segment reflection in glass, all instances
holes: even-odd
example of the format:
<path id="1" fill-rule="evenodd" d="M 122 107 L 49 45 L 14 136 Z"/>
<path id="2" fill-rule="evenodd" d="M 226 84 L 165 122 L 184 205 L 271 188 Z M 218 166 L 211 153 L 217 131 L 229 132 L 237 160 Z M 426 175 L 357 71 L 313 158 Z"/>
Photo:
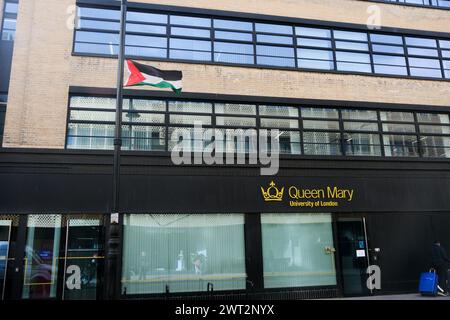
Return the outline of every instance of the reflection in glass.
<path id="1" fill-rule="evenodd" d="M 344 133 L 344 142 L 346 155 L 371 156 L 380 156 L 382 155 L 381 151 L 380 138 L 378 134 L 349 133 Z"/>
<path id="2" fill-rule="evenodd" d="M 305 154 L 316 155 L 342 155 L 341 146 L 341 137 L 340 133 L 328 132 L 304 132 L 303 136 L 304 148 Z"/>
<path id="3" fill-rule="evenodd" d="M 417 137 L 413 135 L 383 135 L 383 140 L 385 148 L 385 155 L 388 156 L 414 157 L 418 157 L 418 148 Z"/>
<path id="4" fill-rule="evenodd" d="M 29 215 L 27 226 L 27 238 L 25 252 L 25 259 L 23 290 L 22 297 L 26 299 L 47 299 L 56 297 L 59 247 L 61 231 L 61 215 L 53 214 L 41 214 L 39 215 Z"/>
<path id="5" fill-rule="evenodd" d="M 64 284 L 63 297 L 64 300 L 95 300 L 99 293 L 101 280 L 99 276 L 99 271 L 103 266 L 103 243 L 101 221 L 101 217 L 92 215 L 88 217 L 79 217 L 69 218 L 67 222 L 67 245 L 64 264 L 66 272 Z M 74 280 L 69 277 L 76 272 L 80 273 L 80 287 L 73 286 Z"/>
<path id="6" fill-rule="evenodd" d="M 326 253 L 325 248 L 334 246 L 330 214 L 295 214 L 261 214 L 261 219 L 263 254 L 264 288 L 271 288 L 302 287 L 311 286 L 336 285 L 336 276 L 334 256 Z"/>
<path id="7" fill-rule="evenodd" d="M 238 214 L 141 214 L 139 215 L 125 215 L 124 222 L 123 265 L 122 276 L 122 292 L 126 294 L 165 293 L 167 285 L 171 292 L 182 292 L 207 291 L 207 283 L 212 283 L 215 290 L 229 290 L 244 289 L 246 285 L 244 229 L 244 215 Z"/>

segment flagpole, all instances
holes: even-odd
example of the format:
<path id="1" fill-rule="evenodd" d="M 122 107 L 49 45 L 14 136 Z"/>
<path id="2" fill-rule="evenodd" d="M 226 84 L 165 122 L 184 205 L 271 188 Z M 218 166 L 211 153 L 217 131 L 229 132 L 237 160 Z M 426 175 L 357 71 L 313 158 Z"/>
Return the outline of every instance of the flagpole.
<path id="1" fill-rule="evenodd" d="M 120 33 L 118 57 L 117 83 L 116 102 L 115 126 L 114 147 L 113 170 L 112 200 L 111 213 L 109 224 L 107 222 L 107 242 L 104 291 L 104 297 L 107 299 L 116 299 L 120 298 L 120 277 L 121 279 L 120 269 L 121 233 L 122 233 L 121 226 L 122 218 L 120 214 L 120 167 L 122 139 L 122 121 L 123 99 L 123 83 L 124 71 L 125 49 L 126 21 L 127 7 L 127 0 L 121 0 L 121 6 Z"/>

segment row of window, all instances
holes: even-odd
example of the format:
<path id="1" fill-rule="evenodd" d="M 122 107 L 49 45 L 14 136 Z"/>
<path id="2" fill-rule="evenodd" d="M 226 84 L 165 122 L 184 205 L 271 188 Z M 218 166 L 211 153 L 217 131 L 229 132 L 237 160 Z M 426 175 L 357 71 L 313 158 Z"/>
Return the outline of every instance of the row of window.
<path id="1" fill-rule="evenodd" d="M 214 290 L 244 290 L 246 286 L 244 223 L 244 214 L 204 214 L 200 215 L 186 214 L 149 214 L 145 215 L 125 215 L 124 222 L 123 265 L 122 274 L 122 292 L 133 294 L 164 293 L 167 285 L 171 292 L 184 292 L 207 291 L 208 282 L 214 284 Z M 334 247 L 331 219 L 331 214 L 261 214 L 261 220 L 264 288 L 279 288 L 336 285 L 336 271 L 333 257 L 325 253 L 325 247 Z"/>
<path id="2" fill-rule="evenodd" d="M 214 290 L 245 290 L 250 281 L 247 277 L 246 259 L 251 253 L 245 250 L 245 214 L 198 214 L 180 213 L 176 214 L 125 214 L 123 228 L 121 289 L 123 295 L 144 294 L 164 294 L 168 288 L 171 293 L 182 292 L 205 292 L 211 283 Z M 104 283 L 104 241 L 103 237 L 104 219 L 102 215 L 91 215 L 31 214 L 26 217 L 26 234 L 19 233 L 19 215 L 0 216 L 0 237 L 3 259 L 0 259 L 0 299 L 8 298 L 15 281 L 21 280 L 23 299 L 45 299 L 58 298 L 66 300 L 89 300 L 98 299 Z M 263 260 L 262 264 L 264 288 L 278 288 L 324 286 L 333 286 L 337 285 L 335 260 L 333 256 L 326 253 L 325 249 L 334 247 L 331 213 L 280 214 L 261 214 L 261 236 L 252 240 L 252 250 L 262 251 Z M 24 250 L 23 278 L 13 276 L 14 260 Z M 77 269 L 81 278 L 79 286 L 74 288 L 68 276 Z M 23 249 L 15 244 L 23 242 Z"/>
<path id="3" fill-rule="evenodd" d="M 296 25 L 278 24 L 165 14 L 128 11 L 127 18 L 126 54 L 133 57 L 200 61 L 230 64 L 258 65 L 305 69 L 331 70 L 336 71 L 434 78 L 450 78 L 450 39 L 441 39 L 402 35 L 343 30 L 332 28 L 316 28 L 305 25 Z M 119 35 L 119 10 L 78 7 L 78 23 L 75 36 L 74 52 L 88 54 L 114 55 L 118 53 Z"/>
<path id="4" fill-rule="evenodd" d="M 17 0 L 6 0 L 4 6 L 4 16 L 1 31 L 1 39 L 5 41 L 14 41 L 15 37 L 16 29 L 18 6 Z"/>
<path id="5" fill-rule="evenodd" d="M 414 5 L 427 6 L 443 8 L 450 8 L 450 0 L 377 0 L 380 1 L 401 4 L 410 4 Z"/>
<path id="6" fill-rule="evenodd" d="M 216 150 L 227 153 L 241 153 L 256 152 L 263 141 L 269 149 L 271 143 L 256 134 L 264 129 L 279 129 L 277 139 L 281 154 L 372 156 L 450 158 L 450 121 L 449 114 L 405 111 L 362 110 L 344 108 L 340 109 L 317 107 L 235 103 L 216 103 L 200 101 L 125 99 L 123 117 L 123 150 L 160 151 L 170 151 L 183 140 L 183 148 L 193 150 L 202 149 L 214 143 Z M 67 149 L 112 149 L 114 137 L 115 99 L 111 98 L 79 96 L 72 96 L 70 102 L 70 111 L 67 135 Z M 196 124 L 202 124 L 202 131 L 199 139 L 195 129 Z M 207 135 L 205 130 L 214 129 L 211 135 Z M 236 134 L 242 134 L 243 139 L 236 138 Z"/>

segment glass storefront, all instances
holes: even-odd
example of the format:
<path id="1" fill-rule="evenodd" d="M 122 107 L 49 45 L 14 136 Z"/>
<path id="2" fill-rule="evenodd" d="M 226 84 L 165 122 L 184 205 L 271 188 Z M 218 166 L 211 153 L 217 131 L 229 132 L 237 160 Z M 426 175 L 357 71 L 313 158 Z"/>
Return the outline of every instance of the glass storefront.
<path id="1" fill-rule="evenodd" d="M 140 294 L 172 292 L 206 292 L 210 283 L 215 290 L 230 290 L 245 289 L 246 283 L 244 229 L 244 214 L 147 214 L 145 215 L 125 215 L 124 222 L 123 261 L 122 278 L 122 293 L 127 294 Z"/>
<path id="2" fill-rule="evenodd" d="M 88 300 L 97 299 L 101 282 L 101 271 L 103 267 L 103 215 L 70 215 L 48 214 L 40 214 L 36 215 L 29 215 L 27 221 L 27 231 L 24 262 L 24 269 L 22 299 L 50 299 L 55 298 L 67 300 L 75 299 L 80 300 Z"/>
<path id="3" fill-rule="evenodd" d="M 264 288 L 271 288 L 302 287 L 311 286 L 336 285 L 336 273 L 334 257 L 334 247 L 331 214 L 262 214 L 261 218 L 264 276 Z"/>

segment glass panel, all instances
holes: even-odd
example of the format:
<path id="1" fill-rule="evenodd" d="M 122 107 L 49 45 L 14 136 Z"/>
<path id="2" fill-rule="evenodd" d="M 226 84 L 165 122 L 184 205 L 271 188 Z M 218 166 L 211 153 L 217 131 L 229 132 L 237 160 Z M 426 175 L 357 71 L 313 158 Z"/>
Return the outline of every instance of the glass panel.
<path id="1" fill-rule="evenodd" d="M 132 106 L 133 110 L 146 111 L 156 111 L 165 112 L 166 110 L 166 103 L 165 101 L 155 100 L 147 100 L 134 99 L 132 100 L 133 105 Z M 129 109 L 127 108 L 126 108 L 124 105 L 124 109 Z"/>
<path id="2" fill-rule="evenodd" d="M 167 29 L 166 26 L 147 25 L 141 24 L 137 24 L 127 23 L 127 24 L 126 28 L 127 32 L 148 33 L 165 34 L 167 33 Z"/>
<path id="3" fill-rule="evenodd" d="M 411 46 L 433 47 L 436 47 L 437 45 L 436 40 L 434 39 L 421 38 L 405 37 L 406 45 Z"/>
<path id="4" fill-rule="evenodd" d="M 303 127 L 306 129 L 320 129 L 335 130 L 339 130 L 339 122 L 337 121 L 314 120 L 313 120 L 303 120 Z"/>
<path id="5" fill-rule="evenodd" d="M 264 288 L 302 287 L 313 286 L 336 285 L 336 274 L 334 256 L 326 253 L 325 248 L 334 246 L 330 214 L 261 214 L 261 221 L 263 254 Z"/>
<path id="6" fill-rule="evenodd" d="M 337 50 L 338 49 L 342 49 L 360 51 L 368 51 L 368 44 L 366 43 L 353 42 L 341 41 L 337 41 L 335 42 Z"/>
<path id="7" fill-rule="evenodd" d="M 203 152 L 206 146 L 210 144 L 213 141 L 204 139 L 204 134 L 207 129 L 202 129 L 197 131 L 192 127 L 188 128 L 184 127 L 180 127 L 176 128 L 172 127 L 169 130 L 169 145 L 168 147 L 169 151 L 172 151 L 174 147 L 182 148 L 184 152 L 185 151 L 194 151 Z M 199 140 L 197 134 L 199 134 L 200 138 Z"/>
<path id="8" fill-rule="evenodd" d="M 229 20 L 221 20 L 215 19 L 214 22 L 214 27 L 216 28 L 232 30 L 252 31 L 253 29 L 252 23 L 248 22 L 237 21 Z"/>
<path id="9" fill-rule="evenodd" d="M 25 252 L 25 258 L 24 277 L 22 298 L 27 299 L 47 299 L 56 297 L 58 268 L 59 247 L 61 231 L 61 215 L 53 214 L 41 214 L 37 215 L 29 215 L 27 225 L 27 238 Z"/>
<path id="10" fill-rule="evenodd" d="M 216 119 L 216 124 L 222 126 L 246 127 L 252 126 L 252 127 L 256 126 L 256 120 L 255 118 L 245 117 L 221 117 L 217 116 Z"/>
<path id="11" fill-rule="evenodd" d="M 443 157 L 450 158 L 450 137 L 430 136 L 421 137 L 421 145 L 424 157 Z"/>
<path id="12" fill-rule="evenodd" d="M 414 48 L 408 48 L 408 54 L 411 55 L 428 56 L 437 57 L 438 55 L 438 51 L 433 49 Z"/>
<path id="13" fill-rule="evenodd" d="M 210 125 L 211 123 L 211 117 L 209 116 L 188 115 L 170 115 L 170 123 L 175 124 L 190 124 L 195 125 L 193 124 L 202 125 Z"/>
<path id="14" fill-rule="evenodd" d="M 167 285 L 171 292 L 206 292 L 208 283 L 213 283 L 215 291 L 245 289 L 246 285 L 244 227 L 244 214 L 203 214 L 199 215 L 191 214 L 141 214 L 139 215 L 126 215 L 124 219 L 124 232 L 122 286 L 122 292 L 129 294 L 164 293 Z"/>
<path id="15" fill-rule="evenodd" d="M 143 47 L 145 46 L 161 48 L 167 48 L 167 38 L 157 37 L 137 36 L 128 34 L 127 37 L 126 42 L 127 46 L 136 46 Z"/>
<path id="16" fill-rule="evenodd" d="M 371 41 L 374 42 L 380 43 L 397 44 L 402 45 L 403 43 L 402 37 L 401 36 L 397 36 L 378 34 L 371 34 L 370 37 Z"/>
<path id="17" fill-rule="evenodd" d="M 66 271 L 63 296 L 63 300 L 93 300 L 97 299 L 101 287 L 98 285 L 102 282 L 99 275 L 99 271 L 103 268 L 103 248 L 102 225 L 102 217 L 90 215 L 89 217 L 69 218 L 67 225 L 68 229 L 65 268 Z M 76 281 L 71 279 L 71 274 L 80 274 L 80 283 L 79 287 L 75 285 Z"/>
<path id="18" fill-rule="evenodd" d="M 346 109 L 348 110 L 343 110 L 341 111 L 342 117 L 343 119 L 354 120 L 371 120 L 375 121 L 378 119 L 377 114 L 377 112 L 372 110 L 360 110 Z"/>
<path id="19" fill-rule="evenodd" d="M 211 27 L 211 19 L 194 17 L 182 16 L 176 16 L 172 15 L 170 18 L 170 23 L 173 25 L 184 25 L 188 26 L 207 27 Z"/>
<path id="20" fill-rule="evenodd" d="M 120 23 L 118 22 L 99 21 L 95 20 L 80 19 L 79 23 L 79 27 L 82 28 L 92 29 L 109 30 L 118 31 L 120 27 Z"/>
<path id="21" fill-rule="evenodd" d="M 120 20 L 120 11 L 118 10 L 101 9 L 93 8 L 82 7 L 78 7 L 78 16 L 81 17 L 105 19 Z"/>
<path id="22" fill-rule="evenodd" d="M 338 117 L 338 111 L 337 109 L 319 108 L 313 108 L 303 107 L 305 108 L 301 108 L 302 117 L 305 118 L 322 118 L 337 119 Z"/>
<path id="23" fill-rule="evenodd" d="M 150 23 L 154 23 L 167 24 L 168 20 L 167 15 L 138 12 L 128 11 L 127 14 L 127 21 L 146 22 Z"/>
<path id="24" fill-rule="evenodd" d="M 6 298 L 5 294 L 6 288 L 6 283 L 8 278 L 7 275 L 10 268 L 8 265 L 10 261 L 13 262 L 14 258 L 10 258 L 12 255 L 9 249 L 14 250 L 14 245 L 15 239 L 11 239 L 12 231 L 12 221 L 9 217 L 5 216 L 0 216 L 0 302 Z"/>
<path id="25" fill-rule="evenodd" d="M 280 131 L 277 137 L 279 144 L 279 152 L 282 154 L 301 154 L 300 133 L 297 131 Z M 267 139 L 266 144 L 260 144 L 260 149 L 263 153 L 271 150 L 271 139 L 269 135 L 267 135 Z M 264 137 L 259 138 L 264 140 Z"/>
<path id="26" fill-rule="evenodd" d="M 252 42 L 253 38 L 253 36 L 251 33 L 235 32 L 219 31 L 215 31 L 215 38 L 218 39 L 235 40 Z M 215 47 L 215 51 L 217 51 L 216 49 Z"/>
<path id="27" fill-rule="evenodd" d="M 304 146 L 305 154 L 318 155 L 342 155 L 341 146 L 341 138 L 340 133 L 328 132 L 304 132 L 303 135 Z"/>
<path id="28" fill-rule="evenodd" d="M 189 60 L 204 61 L 211 61 L 211 53 L 209 52 L 201 51 L 197 51 L 177 50 L 170 50 L 169 55 L 170 58 L 175 59 Z"/>
<path id="29" fill-rule="evenodd" d="M 310 46 L 314 47 L 331 48 L 332 46 L 331 41 L 327 40 L 323 40 L 306 38 L 298 38 L 297 41 L 298 46 Z"/>
<path id="30" fill-rule="evenodd" d="M 395 46 L 381 45 L 373 44 L 372 47 L 374 52 L 395 53 L 393 54 L 404 54 L 404 49 L 403 47 Z"/>
<path id="31" fill-rule="evenodd" d="M 82 96 L 78 96 L 76 97 L 71 97 L 70 102 L 71 109 L 72 108 L 92 108 L 111 109 L 115 110 L 116 106 L 115 98 L 86 97 Z M 124 103 L 124 108 L 129 105 L 129 100 L 125 98 Z"/>
<path id="32" fill-rule="evenodd" d="M 286 34 L 291 35 L 293 31 L 293 29 L 291 26 L 283 25 L 268 24 L 256 23 L 255 26 L 257 32 L 263 32 L 279 34 Z"/>
<path id="33" fill-rule="evenodd" d="M 201 51 L 211 51 L 211 42 L 209 41 L 194 40 L 180 39 L 170 39 L 170 45 L 171 49 L 181 49 Z"/>
<path id="34" fill-rule="evenodd" d="M 321 29 L 305 27 L 296 27 L 295 30 L 297 35 L 302 36 L 314 37 L 323 38 L 330 38 L 331 36 L 331 31 L 327 29 Z"/>
<path id="35" fill-rule="evenodd" d="M 450 126 L 429 125 L 428 125 L 420 125 L 420 131 L 421 133 L 436 134 L 450 134 Z"/>
<path id="36" fill-rule="evenodd" d="M 410 133 L 414 133 L 416 130 L 415 125 L 405 124 L 395 124 L 383 123 L 383 131 L 388 132 Z"/>
<path id="37" fill-rule="evenodd" d="M 226 104 L 216 103 L 215 106 L 215 113 L 220 114 L 239 114 L 252 115 L 256 115 L 256 106 L 254 105 L 242 104 Z"/>
<path id="38" fill-rule="evenodd" d="M 235 53 L 240 54 L 250 54 L 253 61 L 253 56 L 254 50 L 253 45 L 249 44 L 228 43 L 226 42 L 215 42 L 214 45 L 214 51 L 217 52 Z"/>
<path id="39" fill-rule="evenodd" d="M 257 37 L 257 42 L 263 42 L 279 44 L 291 44 L 293 43 L 293 39 L 292 37 L 276 36 L 268 35 L 264 35 L 258 34 Z"/>
<path id="40" fill-rule="evenodd" d="M 123 148 L 125 150 L 134 150 L 157 151 L 165 151 L 165 146 L 166 130 L 164 126 L 140 126 L 136 125 L 132 126 L 126 126 L 126 125 L 122 127 L 123 132 L 122 136 L 124 137 Z"/>
<path id="41" fill-rule="evenodd" d="M 334 34 L 334 38 L 337 39 L 352 40 L 363 41 L 367 41 L 367 35 L 366 33 L 358 32 L 342 31 L 338 30 L 334 30 L 333 32 Z"/>
<path id="42" fill-rule="evenodd" d="M 383 140 L 385 148 L 385 156 L 394 156 L 415 157 L 419 156 L 418 151 L 417 137 L 410 135 L 383 135 Z"/>
<path id="43" fill-rule="evenodd" d="M 210 30 L 191 28 L 172 27 L 171 30 L 171 35 L 178 36 L 200 37 L 203 38 L 210 38 L 211 34 Z"/>
<path id="44" fill-rule="evenodd" d="M 419 122 L 431 123 L 436 124 L 450 124 L 449 116 L 448 114 L 428 113 L 417 113 L 417 118 Z"/>
<path id="45" fill-rule="evenodd" d="M 412 76 L 429 77 L 438 78 L 442 78 L 442 74 L 440 69 L 435 69 L 415 68 L 410 68 L 410 72 Z"/>
<path id="46" fill-rule="evenodd" d="M 381 153 L 380 136 L 377 134 L 373 134 L 351 133 L 344 133 L 344 140 L 346 155 L 373 156 L 380 156 L 383 154 Z"/>
<path id="47" fill-rule="evenodd" d="M 183 112 L 204 113 L 212 113 L 212 104 L 210 103 L 199 102 L 181 101 L 169 101 L 169 112 Z"/>
<path id="48" fill-rule="evenodd" d="M 414 117 L 412 113 L 408 112 L 402 112 L 386 111 L 382 111 L 381 110 L 380 115 L 382 121 L 388 121 L 407 122 L 414 122 Z"/>
<path id="49" fill-rule="evenodd" d="M 126 124 L 128 122 L 141 123 L 165 123 L 165 115 L 163 114 L 159 114 L 141 113 L 134 111 L 130 112 L 123 113 L 123 120 Z"/>
<path id="50" fill-rule="evenodd" d="M 261 127 L 276 128 L 287 128 L 298 129 L 299 125 L 298 120 L 282 119 L 277 119 L 261 118 Z"/>
<path id="51" fill-rule="evenodd" d="M 356 131 L 378 131 L 378 123 L 362 122 L 344 122 L 344 128 L 345 130 Z"/>
<path id="52" fill-rule="evenodd" d="M 5 12 L 8 13 L 17 14 L 18 12 L 18 5 L 17 3 L 7 2 L 6 1 Z"/>
<path id="53" fill-rule="evenodd" d="M 285 117 L 298 117 L 298 110 L 300 110 L 296 107 L 280 106 L 264 105 L 260 105 L 259 108 L 259 114 L 262 115 L 270 116 Z"/>
<path id="54" fill-rule="evenodd" d="M 76 110 L 72 110 L 70 113 L 70 120 L 74 120 L 93 121 L 114 121 L 115 119 L 115 113 L 114 111 L 108 112 L 110 111 L 90 111 Z"/>

